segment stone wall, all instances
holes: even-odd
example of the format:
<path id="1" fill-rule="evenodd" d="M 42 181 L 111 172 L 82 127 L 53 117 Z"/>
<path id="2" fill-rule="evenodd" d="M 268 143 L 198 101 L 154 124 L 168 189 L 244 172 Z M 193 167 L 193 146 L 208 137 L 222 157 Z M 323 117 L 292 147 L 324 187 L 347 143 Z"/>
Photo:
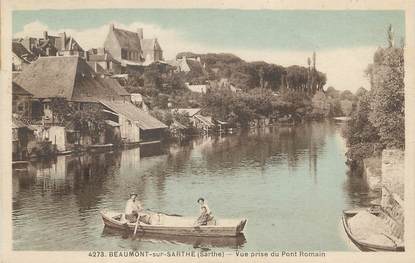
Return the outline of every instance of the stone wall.
<path id="1" fill-rule="evenodd" d="M 404 199 L 404 177 L 405 173 L 404 164 L 404 152 L 400 150 L 384 150 L 382 154 L 382 187 L 386 188 L 390 192 L 396 195 L 403 201 Z"/>
<path id="2" fill-rule="evenodd" d="M 396 237 L 403 238 L 404 228 L 404 177 L 405 173 L 404 164 L 404 152 L 400 150 L 384 150 L 382 154 L 382 191 L 381 206 L 387 213 L 392 220 L 388 220 L 390 221 L 391 230 Z"/>
<path id="3" fill-rule="evenodd" d="M 364 176 L 368 185 L 371 190 L 381 190 L 382 186 L 382 174 L 381 165 L 382 161 L 380 157 L 371 157 L 363 160 L 364 174 Z"/>

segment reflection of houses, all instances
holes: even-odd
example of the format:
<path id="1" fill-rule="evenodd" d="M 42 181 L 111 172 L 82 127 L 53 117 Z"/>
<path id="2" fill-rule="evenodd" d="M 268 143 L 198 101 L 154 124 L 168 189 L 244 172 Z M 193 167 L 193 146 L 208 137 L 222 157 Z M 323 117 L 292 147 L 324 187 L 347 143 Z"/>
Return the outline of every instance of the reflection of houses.
<path id="1" fill-rule="evenodd" d="M 27 148 L 29 141 L 33 139 L 33 130 L 32 130 L 25 124 L 21 121 L 17 119 L 13 118 L 12 123 L 12 159 L 15 160 L 25 160 L 28 156 L 28 150 Z"/>
<path id="2" fill-rule="evenodd" d="M 153 141 L 160 141 L 167 126 L 162 123 L 150 115 L 141 110 L 129 102 L 115 101 L 101 100 L 102 105 L 104 105 L 104 110 L 108 119 L 109 119 L 120 125 L 121 137 L 126 143 L 133 143 Z"/>
<path id="3" fill-rule="evenodd" d="M 27 67 L 30 63 L 36 59 L 36 58 L 29 50 L 24 47 L 22 43 L 12 41 L 12 71 L 21 71 Z"/>
<path id="4" fill-rule="evenodd" d="M 21 86 L 14 82 L 12 82 L 12 113 L 17 115 L 23 118 L 29 119 L 31 116 L 31 100 L 33 96 L 31 93 L 21 87 Z"/>
<path id="5" fill-rule="evenodd" d="M 264 127 L 269 126 L 271 122 L 270 119 L 270 118 L 264 116 L 260 116 L 250 121 L 250 126 L 253 127 Z"/>
<path id="6" fill-rule="evenodd" d="M 204 116 L 200 113 L 202 109 L 198 108 L 190 108 L 186 109 L 177 109 L 177 112 L 181 114 L 185 114 L 185 115 L 189 116 L 191 122 L 194 127 L 204 132 L 208 132 L 215 127 L 214 123 L 212 121 L 212 117 L 208 116 Z"/>
<path id="7" fill-rule="evenodd" d="M 92 49 L 87 52 L 86 59 L 88 64 L 93 68 L 96 73 L 111 74 L 120 74 L 121 72 L 121 63 L 112 57 L 110 53 L 104 48 L 101 48 L 97 49 Z"/>
<path id="8" fill-rule="evenodd" d="M 170 133 L 172 137 L 181 139 L 191 134 L 191 130 L 192 129 L 182 124 L 176 120 L 175 120 L 170 124 L 169 129 Z"/>

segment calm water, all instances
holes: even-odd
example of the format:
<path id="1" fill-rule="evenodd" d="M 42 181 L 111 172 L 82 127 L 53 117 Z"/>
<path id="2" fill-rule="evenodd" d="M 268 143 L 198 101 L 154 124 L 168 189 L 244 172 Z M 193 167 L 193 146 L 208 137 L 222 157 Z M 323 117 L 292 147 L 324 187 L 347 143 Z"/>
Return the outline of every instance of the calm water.
<path id="1" fill-rule="evenodd" d="M 74 156 L 59 156 L 55 162 L 32 162 L 27 172 L 13 171 L 13 243 L 15 250 L 176 250 L 204 249 L 245 250 L 314 250 L 337 251 L 353 249 L 348 243 L 340 224 L 340 217 L 343 209 L 367 204 L 374 197 L 362 183 L 362 179 L 348 176 L 345 161 L 345 143 L 340 133 L 341 125 L 329 122 L 303 124 L 296 127 L 276 127 L 257 129 L 234 135 L 212 138 L 199 138 L 183 145 L 172 145 L 161 148 L 141 148 L 101 154 Z M 122 233 L 104 229 L 99 213 L 100 209 L 123 210 L 130 191 L 136 191 L 145 207 L 164 212 L 196 216 L 199 211 L 196 203 L 197 197 L 204 196 L 216 217 L 244 217 L 248 219 L 244 237 L 224 239 L 189 238 L 146 236 L 129 237 Z"/>

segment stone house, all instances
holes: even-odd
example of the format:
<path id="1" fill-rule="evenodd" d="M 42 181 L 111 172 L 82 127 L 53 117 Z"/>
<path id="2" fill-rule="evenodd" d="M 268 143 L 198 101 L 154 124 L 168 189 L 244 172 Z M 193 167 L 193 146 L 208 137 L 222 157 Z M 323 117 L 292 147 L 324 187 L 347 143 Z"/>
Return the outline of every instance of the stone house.
<path id="1" fill-rule="evenodd" d="M 143 50 L 143 54 L 145 59 L 145 64 L 149 65 L 150 64 L 158 61 L 162 61 L 163 59 L 163 52 L 157 38 L 148 39 L 144 39 L 142 33 L 143 28 L 138 30 L 141 30 L 141 34 L 140 37 Z"/>
<path id="2" fill-rule="evenodd" d="M 187 73 L 191 71 L 197 72 L 197 73 L 201 74 L 205 73 L 205 65 L 202 65 L 200 57 L 195 57 L 197 58 L 184 56 L 180 58 L 177 58 L 174 60 L 167 61 L 167 63 L 174 67 L 175 67 L 177 72 L 183 72 Z"/>
<path id="3" fill-rule="evenodd" d="M 78 56 L 59 56 L 57 57 L 41 57 L 34 62 L 24 71 L 13 79 L 15 84 L 22 87 L 33 95 L 31 103 L 31 115 L 30 117 L 32 124 L 37 125 L 38 137 L 56 142 L 59 151 L 65 151 L 72 147 L 75 142 L 72 138 L 74 133 L 73 128 L 69 128 L 65 127 L 65 123 L 53 111 L 52 105 L 56 99 L 67 101 L 69 105 L 78 110 L 81 110 L 100 106 L 99 99 L 130 101 L 129 95 L 118 83 L 116 80 L 97 76 L 90 66 L 83 59 Z M 83 140 L 76 140 L 86 144 L 101 143 L 101 139 L 97 142 L 87 138 L 80 138 Z"/>
<path id="4" fill-rule="evenodd" d="M 148 65 L 157 61 L 163 60 L 163 52 L 157 38 L 149 39 L 144 39 L 143 34 L 143 29 L 139 28 L 136 32 L 115 28 L 114 24 L 110 24 L 109 31 L 104 42 L 104 47 L 117 61 L 121 62 L 122 66 L 131 66 Z"/>
<path id="5" fill-rule="evenodd" d="M 141 32 L 134 32 L 121 29 L 115 28 L 114 24 L 111 24 L 106 38 L 104 44 L 104 48 L 118 61 L 124 66 L 128 64 L 133 64 L 141 65 L 144 60 L 144 54 L 142 48 L 139 33 Z"/>

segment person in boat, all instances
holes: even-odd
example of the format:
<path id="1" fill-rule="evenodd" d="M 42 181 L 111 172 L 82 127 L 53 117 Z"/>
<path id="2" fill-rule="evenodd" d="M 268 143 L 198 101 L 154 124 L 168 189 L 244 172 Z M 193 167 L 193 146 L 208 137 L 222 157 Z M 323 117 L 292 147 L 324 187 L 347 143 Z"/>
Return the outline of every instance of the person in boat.
<path id="1" fill-rule="evenodd" d="M 199 198 L 197 201 L 197 202 L 200 206 L 200 214 L 197 220 L 196 219 L 196 224 L 199 225 L 203 226 L 204 225 L 214 225 L 216 224 L 216 220 L 214 219 L 213 215 L 205 201 L 204 198 Z"/>
<path id="2" fill-rule="evenodd" d="M 136 222 L 139 217 L 139 213 L 143 211 L 143 209 L 139 201 L 137 200 L 136 200 L 138 195 L 134 192 L 130 194 L 130 198 L 128 200 L 126 204 L 125 211 L 125 219 L 131 223 L 132 223 Z"/>

